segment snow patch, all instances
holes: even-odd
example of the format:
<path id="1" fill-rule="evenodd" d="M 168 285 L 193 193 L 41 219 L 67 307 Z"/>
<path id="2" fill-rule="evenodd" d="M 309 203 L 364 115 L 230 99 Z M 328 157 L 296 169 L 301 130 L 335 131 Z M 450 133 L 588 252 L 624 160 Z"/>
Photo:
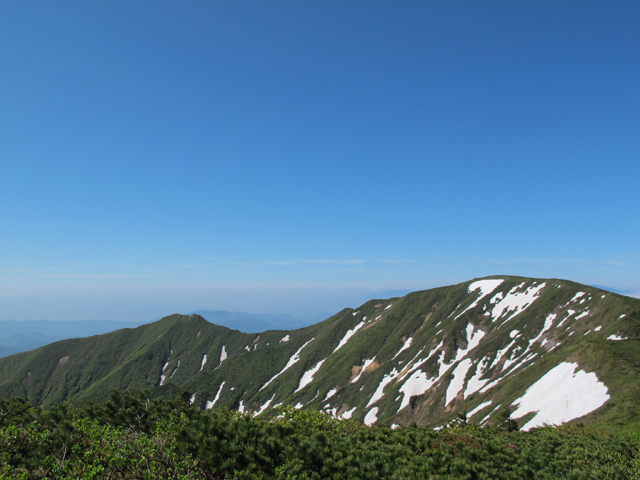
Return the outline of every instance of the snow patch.
<path id="1" fill-rule="evenodd" d="M 350 383 L 355 383 L 358 381 L 362 374 L 368 367 L 370 365 L 374 362 L 375 358 L 374 356 L 372 359 L 369 359 L 365 360 L 362 368 L 358 374 Z"/>
<path id="2" fill-rule="evenodd" d="M 347 331 L 346 333 L 333 352 L 334 353 L 347 343 L 348 340 L 360 329 L 365 325 L 365 321 L 362 321 L 352 329 Z"/>
<path id="3" fill-rule="evenodd" d="M 589 315 L 589 310 L 587 310 L 575 317 L 575 320 L 579 320 Z"/>
<path id="4" fill-rule="evenodd" d="M 278 342 L 280 343 L 284 342 L 288 342 L 290 339 L 290 335 L 286 334 L 288 335 L 286 335 Z"/>
<path id="5" fill-rule="evenodd" d="M 398 412 L 409 405 L 411 396 L 421 395 L 430 389 L 446 372 L 450 366 L 444 363 L 445 352 L 442 351 L 438 360 L 439 364 L 439 371 L 437 376 L 429 380 L 426 373 L 420 370 L 417 371 L 408 378 L 399 390 L 404 395 Z"/>
<path id="6" fill-rule="evenodd" d="M 385 388 L 387 384 L 391 383 L 400 373 L 394 368 L 390 373 L 384 376 L 379 385 L 377 389 L 372 396 L 365 408 L 367 408 L 379 400 L 383 397 L 384 388 Z"/>
<path id="7" fill-rule="evenodd" d="M 456 398 L 458 393 L 463 389 L 464 383 L 465 378 L 468 371 L 472 365 L 472 359 L 465 359 L 459 363 L 453 372 L 453 377 L 447 389 L 446 394 L 445 403 L 445 407 L 454 399 Z"/>
<path id="8" fill-rule="evenodd" d="M 465 399 L 482 388 L 489 380 L 487 379 L 481 379 L 482 374 L 483 375 L 487 360 L 486 361 L 484 357 L 477 365 L 475 374 L 471 377 L 467 383 L 467 386 L 463 396 Z"/>
<path id="9" fill-rule="evenodd" d="M 405 342 L 404 344 L 396 354 L 391 360 L 395 359 L 399 354 L 411 346 L 412 341 L 412 337 L 409 337 Z"/>
<path id="10" fill-rule="evenodd" d="M 370 426 L 374 424 L 377 420 L 378 407 L 374 407 L 367 413 L 364 419 L 364 423 L 368 426 Z"/>
<path id="11" fill-rule="evenodd" d="M 258 416 L 266 410 L 274 399 L 275 397 L 275 392 L 274 395 L 268 401 L 263 404 L 258 412 L 256 412 L 255 416 Z"/>
<path id="12" fill-rule="evenodd" d="M 329 391 L 323 401 L 325 401 L 332 397 L 333 396 L 337 393 L 337 389 L 334 388 Z"/>
<path id="13" fill-rule="evenodd" d="M 625 337 L 623 337 L 613 334 L 608 337 L 607 336 L 607 340 L 627 340 L 627 338 Z"/>
<path id="14" fill-rule="evenodd" d="M 476 407 L 467 414 L 467 419 L 469 419 L 474 415 L 482 410 L 491 404 L 492 402 L 490 399 L 489 401 L 482 403 Z"/>
<path id="15" fill-rule="evenodd" d="M 480 290 L 480 295 L 475 301 L 459 314 L 454 318 L 454 320 L 461 316 L 467 311 L 473 308 L 485 297 L 493 292 L 504 280 L 502 279 L 496 279 L 492 280 L 486 279 L 488 280 L 480 280 L 473 283 L 468 287 L 468 293 L 470 294 L 477 290 Z"/>
<path id="16" fill-rule="evenodd" d="M 207 400 L 205 409 L 211 409 L 216 403 L 219 399 L 222 390 L 225 383 L 225 381 L 223 381 L 220 386 L 218 391 L 213 401 L 208 401 Z"/>
<path id="17" fill-rule="evenodd" d="M 204 354 L 201 362 L 201 366 L 199 371 L 202 371 L 205 364 L 206 364 L 207 360 L 207 354 Z"/>
<path id="18" fill-rule="evenodd" d="M 523 396 L 512 403 L 519 406 L 512 414 L 512 418 L 519 418 L 531 412 L 537 412 L 535 416 L 521 428 L 524 431 L 547 424 L 557 425 L 584 416 L 600 407 L 610 398 L 607 387 L 599 381 L 595 373 L 587 373 L 581 370 L 576 371 L 578 364 L 563 362 L 552 369 L 530 387 Z"/>
<path id="19" fill-rule="evenodd" d="M 357 407 L 354 407 L 350 410 L 348 410 L 342 413 L 344 414 L 340 415 L 340 418 L 344 419 L 348 419 L 352 418 L 352 416 Z"/>
<path id="20" fill-rule="evenodd" d="M 242 399 L 239 404 L 239 405 L 238 409 L 239 413 L 245 413 L 245 408 L 243 404 L 243 403 Z"/>
<path id="21" fill-rule="evenodd" d="M 392 304 L 388 304 L 390 305 L 386 306 L 384 310 L 387 310 L 391 308 L 392 306 Z"/>
<path id="22" fill-rule="evenodd" d="M 314 376 L 320 368 L 326 359 L 326 358 L 317 363 L 316 365 L 302 375 L 298 388 L 296 389 L 294 393 L 299 391 L 305 387 L 313 381 Z"/>
<path id="23" fill-rule="evenodd" d="M 492 310 L 492 318 L 494 322 L 508 313 L 514 311 L 511 315 L 503 321 L 503 323 L 513 318 L 525 310 L 538 298 L 539 294 L 546 285 L 544 282 L 538 285 L 533 284 L 523 292 L 516 292 L 523 284 L 513 287 L 503 299 L 501 292 L 492 298 L 491 303 L 495 305 Z"/>
<path id="24" fill-rule="evenodd" d="M 228 358 L 226 350 L 226 345 L 223 345 L 220 356 L 220 364 L 225 360 Z"/>
<path id="25" fill-rule="evenodd" d="M 299 358 L 300 353 L 310 342 L 314 340 L 314 337 L 301 346 L 290 358 L 286 365 L 280 372 L 275 375 L 266 383 L 258 390 L 261 391 L 269 385 L 270 383 L 287 370 L 293 365 L 299 361 L 300 357 Z"/>

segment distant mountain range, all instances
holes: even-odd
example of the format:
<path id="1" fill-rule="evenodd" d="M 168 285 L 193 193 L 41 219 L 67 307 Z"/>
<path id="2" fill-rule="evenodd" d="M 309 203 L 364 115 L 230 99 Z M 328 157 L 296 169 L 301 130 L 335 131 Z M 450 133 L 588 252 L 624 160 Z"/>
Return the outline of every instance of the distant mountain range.
<path id="1" fill-rule="evenodd" d="M 323 321 L 303 328 L 246 333 L 209 323 L 201 314 L 173 315 L 153 323 L 82 339 L 64 340 L 0 360 L 0 396 L 28 395 L 32 403 L 47 406 L 66 400 L 76 403 L 103 400 L 110 389 L 151 389 L 153 395 L 172 395 L 186 389 L 192 393 L 192 402 L 201 407 L 222 406 L 259 415 L 274 415 L 273 406 L 289 404 L 297 408 L 322 410 L 340 418 L 351 418 L 368 423 L 441 426 L 462 414 L 472 423 L 493 423 L 506 407 L 523 428 L 568 421 L 620 423 L 640 423 L 637 405 L 640 398 L 640 300 L 564 280 L 500 276 L 473 280 L 457 285 L 410 293 L 401 297 L 371 300 L 355 309 L 348 308 Z M 200 312 L 227 321 L 237 315 L 226 312 Z M 272 322 L 269 316 L 249 316 L 250 325 Z"/>
<path id="2" fill-rule="evenodd" d="M 70 321 L 40 321 L 26 320 L 20 321 L 6 320 L 0 322 L 0 357 L 11 355 L 15 353 L 24 352 L 63 339 L 85 337 L 101 334 L 124 328 L 131 328 L 141 325 L 142 322 L 124 322 L 100 320 Z"/>

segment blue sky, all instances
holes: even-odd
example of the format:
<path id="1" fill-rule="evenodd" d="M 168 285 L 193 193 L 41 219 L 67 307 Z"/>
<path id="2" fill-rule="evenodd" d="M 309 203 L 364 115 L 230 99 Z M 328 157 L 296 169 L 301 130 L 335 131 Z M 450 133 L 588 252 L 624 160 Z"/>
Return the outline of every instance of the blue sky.
<path id="1" fill-rule="evenodd" d="M 0 319 L 104 318 L 134 320 L 203 308 L 303 315 L 334 312 L 360 298 L 395 289 L 425 289 L 494 274 L 563 278 L 640 293 L 640 3 L 625 0 L 614 2 L 457 2 L 248 2 L 197 1 L 3 2 L 0 17 Z"/>

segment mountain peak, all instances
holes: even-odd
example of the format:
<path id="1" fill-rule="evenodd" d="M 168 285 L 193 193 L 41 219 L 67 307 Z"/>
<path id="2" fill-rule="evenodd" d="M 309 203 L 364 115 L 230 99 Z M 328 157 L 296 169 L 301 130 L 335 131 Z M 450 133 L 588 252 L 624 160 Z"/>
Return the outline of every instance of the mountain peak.
<path id="1" fill-rule="evenodd" d="M 99 400 L 107 388 L 154 388 L 161 394 L 184 388 L 193 391 L 195 403 L 205 408 L 223 406 L 269 416 L 277 404 L 290 404 L 300 408 L 321 410 L 341 418 L 355 418 L 368 424 L 379 423 L 442 426 L 464 411 L 472 423 L 491 424 L 505 407 L 526 430 L 543 424 L 570 421 L 610 421 L 634 416 L 633 392 L 640 392 L 639 368 L 640 301 L 565 280 L 501 276 L 489 276 L 446 287 L 410 293 L 396 298 L 371 300 L 355 309 L 348 308 L 317 324 L 294 330 L 268 330 L 256 333 L 246 333 L 210 324 L 200 315 L 173 315 L 152 324 L 87 339 L 60 342 L 29 352 L 0 360 L 0 396 L 28 394 L 34 403 L 49 404 L 63 400 Z"/>

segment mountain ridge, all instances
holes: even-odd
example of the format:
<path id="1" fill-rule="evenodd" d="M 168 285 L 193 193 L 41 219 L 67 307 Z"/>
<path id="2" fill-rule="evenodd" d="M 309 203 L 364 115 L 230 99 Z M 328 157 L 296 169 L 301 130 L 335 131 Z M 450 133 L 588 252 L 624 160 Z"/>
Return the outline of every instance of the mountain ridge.
<path id="1" fill-rule="evenodd" d="M 356 309 L 346 308 L 322 322 L 295 330 L 273 330 L 250 334 L 211 324 L 198 315 L 172 315 L 154 323 L 82 340 L 60 342 L 0 360 L 0 396 L 28 395 L 32 403 L 48 405 L 62 401 L 100 401 L 108 389 L 152 389 L 156 395 L 169 395 L 183 389 L 193 392 L 192 402 L 204 408 L 221 406 L 270 416 L 277 404 L 290 404 L 300 408 L 321 410 L 341 418 L 353 418 L 369 424 L 380 422 L 389 424 L 443 426 L 461 413 L 476 423 L 490 423 L 507 407 L 527 429 L 541 424 L 577 420 L 588 422 L 638 422 L 634 406 L 640 398 L 638 339 L 640 332 L 640 301 L 566 280 L 542 279 L 496 275 L 392 298 L 370 300 Z M 564 402 L 573 405 L 562 410 L 557 406 Z"/>

